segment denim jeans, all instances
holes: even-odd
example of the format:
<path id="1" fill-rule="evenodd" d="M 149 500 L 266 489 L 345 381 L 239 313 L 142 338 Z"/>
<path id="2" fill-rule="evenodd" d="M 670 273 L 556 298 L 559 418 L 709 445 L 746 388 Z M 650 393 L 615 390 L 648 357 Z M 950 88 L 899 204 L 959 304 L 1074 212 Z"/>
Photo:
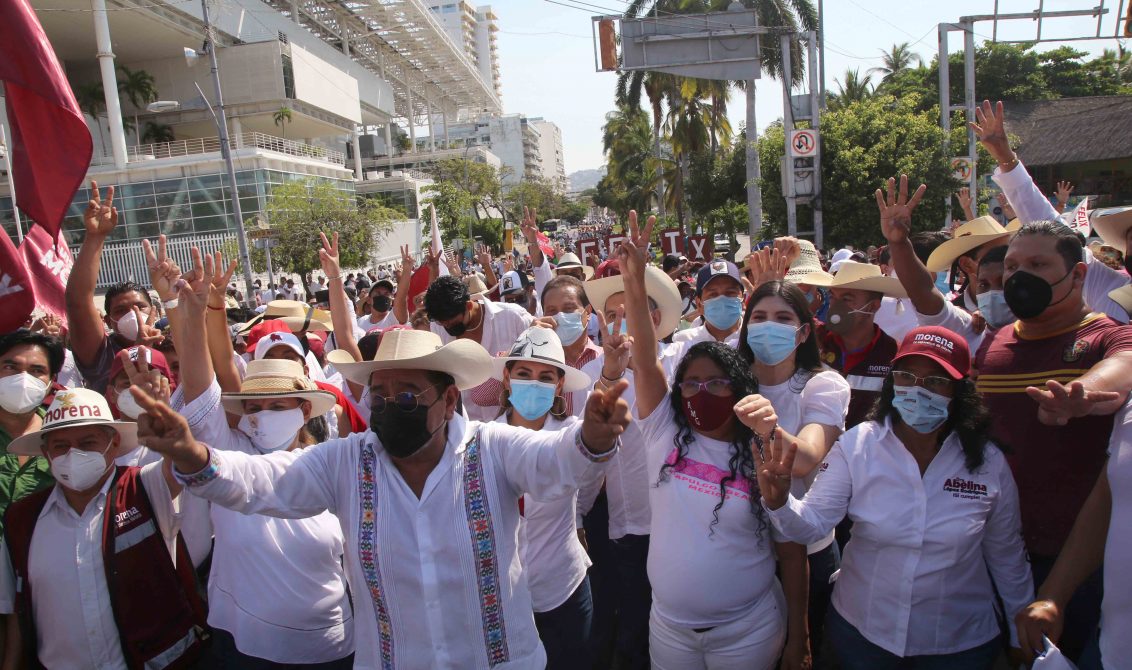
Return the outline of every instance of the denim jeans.
<path id="1" fill-rule="evenodd" d="M 619 670 L 647 670 L 649 666 L 649 620 L 652 603 L 650 585 L 647 572 L 647 562 L 649 543 L 649 535 L 627 535 L 611 541 L 617 592 L 617 636 L 614 649 L 615 665 Z"/>
<path id="2" fill-rule="evenodd" d="M 829 582 L 830 576 L 840 568 L 840 553 L 836 542 L 832 542 L 829 546 L 808 556 L 809 576 L 810 583 L 808 612 L 811 652 L 816 667 L 821 655 L 825 624 L 834 585 Z"/>
<path id="3" fill-rule="evenodd" d="M 842 670 L 991 670 L 1002 650 L 1002 645 L 998 637 L 973 648 L 949 654 L 902 657 L 892 653 L 867 640 L 860 632 L 837 612 L 835 607 L 830 607 L 825 630 Z"/>
<path id="4" fill-rule="evenodd" d="M 588 575 L 567 599 L 559 606 L 549 611 L 534 614 L 536 626 L 547 655 L 547 663 L 546 670 L 566 670 L 589 667 L 592 662 L 590 654 L 590 636 L 593 617 L 593 604 Z"/>

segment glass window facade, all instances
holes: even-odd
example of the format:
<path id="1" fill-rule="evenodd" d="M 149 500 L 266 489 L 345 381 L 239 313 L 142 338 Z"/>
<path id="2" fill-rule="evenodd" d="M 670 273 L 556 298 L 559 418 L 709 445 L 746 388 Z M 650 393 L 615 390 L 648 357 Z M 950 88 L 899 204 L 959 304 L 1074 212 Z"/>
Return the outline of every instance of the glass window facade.
<path id="1" fill-rule="evenodd" d="M 216 174 L 120 185 L 116 187 L 115 200 L 119 215 L 119 224 L 109 241 L 138 240 L 164 234 L 169 236 L 217 233 L 235 229 L 235 222 L 226 175 Z M 244 220 L 264 211 L 274 186 L 291 181 L 309 179 L 328 182 L 344 193 L 355 194 L 354 181 L 340 180 L 261 169 L 237 172 L 237 190 Z M 75 193 L 63 225 L 63 231 L 70 245 L 80 245 L 84 234 L 82 216 L 90 197 L 90 190 L 84 186 Z M 0 224 L 15 241 L 16 233 L 11 198 L 0 196 Z"/>

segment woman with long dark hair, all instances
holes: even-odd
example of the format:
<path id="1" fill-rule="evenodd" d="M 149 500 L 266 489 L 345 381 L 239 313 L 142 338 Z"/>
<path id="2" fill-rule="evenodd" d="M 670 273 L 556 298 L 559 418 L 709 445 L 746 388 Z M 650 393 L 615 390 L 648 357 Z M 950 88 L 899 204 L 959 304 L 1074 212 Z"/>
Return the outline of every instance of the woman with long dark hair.
<path id="1" fill-rule="evenodd" d="M 832 448 L 804 499 L 791 496 L 791 478 L 797 447 L 775 432 L 764 459 L 756 452 L 759 487 L 774 528 L 793 541 L 811 542 L 826 535 L 846 514 L 855 523 L 834 591 L 825 633 L 844 670 L 964 668 L 974 670 L 992 668 L 1001 649 L 995 592 L 1004 603 L 1008 620 L 1029 603 L 1034 589 L 1022 541 L 1017 489 L 1003 454 L 988 438 L 990 419 L 969 376 L 970 358 L 965 339 L 940 327 L 920 327 L 906 334 L 870 419 L 847 431 Z M 1011 647 L 1017 647 L 1016 631 L 1011 630 Z"/>
<path id="2" fill-rule="evenodd" d="M 850 397 L 850 385 L 838 372 L 821 363 L 815 331 L 816 325 L 804 292 L 791 282 L 771 281 L 760 285 L 750 296 L 739 335 L 739 350 L 758 382 L 758 392 L 743 398 L 735 407 L 739 419 L 766 443 L 776 426 L 782 441 L 796 446 L 797 454 L 793 469 L 791 491 L 799 498 L 805 494 L 816 475 L 816 469 L 844 429 Z M 841 557 L 831 532 L 807 546 L 809 573 L 809 625 L 811 645 L 815 652 L 820 649 L 825 617 L 832 591 L 831 577 L 838 568 Z"/>
<path id="3" fill-rule="evenodd" d="M 758 448 L 756 434 L 736 417 L 735 402 L 759 390 L 748 363 L 732 347 L 714 342 L 693 345 L 678 365 L 670 389 L 658 358 L 656 333 L 648 309 L 644 274 L 661 270 L 646 266 L 644 251 L 652 225 L 652 219 L 642 235 L 637 229 L 635 213 L 630 214 L 631 239 L 623 244 L 618 254 L 624 276 L 626 312 L 622 313 L 632 340 L 637 411 L 645 438 L 649 474 L 656 478 L 649 495 L 652 519 L 647 571 L 654 592 L 650 623 L 650 654 L 654 669 L 770 669 L 782 659 L 782 668 L 808 667 L 809 651 L 806 630 L 806 567 L 804 546 L 779 541 L 759 505 L 752 450 Z M 778 568 L 783 584 L 774 575 Z"/>

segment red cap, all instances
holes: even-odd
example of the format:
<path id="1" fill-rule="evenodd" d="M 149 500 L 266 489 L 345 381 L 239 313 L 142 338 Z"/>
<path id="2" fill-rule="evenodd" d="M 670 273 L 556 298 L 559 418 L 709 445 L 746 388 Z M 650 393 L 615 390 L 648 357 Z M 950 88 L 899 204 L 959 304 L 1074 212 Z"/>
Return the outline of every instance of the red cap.
<path id="1" fill-rule="evenodd" d="M 618 259 L 609 259 L 599 264 L 599 265 L 596 269 L 595 274 L 595 278 L 603 278 L 621 275 Z"/>
<path id="2" fill-rule="evenodd" d="M 176 380 L 171 373 L 167 360 L 163 353 L 154 349 L 143 346 L 135 346 L 120 351 L 113 359 L 107 379 L 112 383 L 116 376 L 124 370 L 124 357 L 135 362 L 141 357 L 151 368 L 159 370 L 164 377 L 170 380 L 172 388 L 176 388 Z"/>
<path id="3" fill-rule="evenodd" d="M 247 347 L 249 351 L 254 351 L 260 339 L 272 332 L 282 332 L 291 333 L 290 329 L 282 320 L 275 319 L 261 321 L 251 328 L 245 337 Z"/>
<path id="4" fill-rule="evenodd" d="M 940 364 L 953 379 L 962 379 L 968 376 L 970 369 L 970 352 L 965 339 L 945 328 L 938 326 L 917 327 L 907 333 L 893 359 L 894 364 L 903 358 L 915 355 L 924 356 Z"/>

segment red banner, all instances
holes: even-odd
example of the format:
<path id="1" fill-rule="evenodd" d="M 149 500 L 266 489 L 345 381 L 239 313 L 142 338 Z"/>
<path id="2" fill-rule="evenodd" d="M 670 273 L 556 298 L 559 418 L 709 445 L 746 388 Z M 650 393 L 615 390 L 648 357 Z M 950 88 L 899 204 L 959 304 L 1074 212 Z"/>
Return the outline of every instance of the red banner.
<path id="1" fill-rule="evenodd" d="M 34 226 L 26 236 L 19 249 L 37 304 L 44 310 L 60 318 L 66 326 L 65 290 L 74 261 L 68 247 L 60 235 L 53 240 L 42 226 Z"/>
<path id="2" fill-rule="evenodd" d="M 581 238 L 576 243 L 579 258 L 584 265 L 589 265 L 596 268 L 596 263 L 591 262 L 591 256 L 595 257 L 599 257 L 598 240 L 591 238 Z"/>
<path id="3" fill-rule="evenodd" d="M 23 326 L 27 318 L 35 308 L 35 298 L 23 260 L 6 232 L 0 229 L 0 333 L 11 332 Z"/>
<path id="4" fill-rule="evenodd" d="M 713 250 L 712 237 L 705 235 L 692 235 L 687 238 L 687 250 L 686 254 L 689 259 L 693 261 L 705 262 L 710 261 L 713 257 Z"/>
<path id="5" fill-rule="evenodd" d="M 542 232 L 538 232 L 537 235 L 538 244 L 539 248 L 546 257 L 549 258 L 554 256 L 554 247 L 548 236 Z"/>
<path id="6" fill-rule="evenodd" d="M 675 255 L 679 256 L 684 254 L 684 243 L 679 229 L 667 229 L 660 232 L 660 244 L 664 254 L 669 255 Z"/>
<path id="7" fill-rule="evenodd" d="M 4 26 L 3 38 L 0 42 L 0 78 L 4 83 L 6 111 L 12 131 L 11 158 L 15 199 L 24 214 L 46 229 L 50 237 L 56 237 L 73 196 L 84 178 L 92 155 L 92 139 L 63 69 L 28 0 L 6 0 L 0 3 L 0 25 Z"/>

